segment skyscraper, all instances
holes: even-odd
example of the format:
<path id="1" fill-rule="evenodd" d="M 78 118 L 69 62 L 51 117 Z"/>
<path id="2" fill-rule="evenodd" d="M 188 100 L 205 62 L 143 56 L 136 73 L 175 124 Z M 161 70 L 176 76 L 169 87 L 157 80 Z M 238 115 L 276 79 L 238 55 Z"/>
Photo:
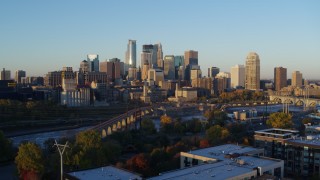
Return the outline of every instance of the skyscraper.
<path id="1" fill-rule="evenodd" d="M 185 52 L 184 60 L 185 72 L 185 80 L 190 81 L 191 66 L 194 65 L 198 65 L 198 51 L 190 50 L 186 51 Z"/>
<path id="2" fill-rule="evenodd" d="M 254 90 L 259 90 L 260 88 L 260 61 L 259 56 L 258 54 L 254 52 L 250 52 L 247 57 L 246 61 L 245 74 L 245 89 Z"/>
<path id="3" fill-rule="evenodd" d="M 141 77 L 142 75 L 142 80 L 146 80 L 148 77 L 148 71 L 150 68 L 150 64 L 152 57 L 152 53 L 145 51 L 144 50 L 141 54 L 141 62 L 143 63 L 142 66 L 142 72 Z"/>
<path id="4" fill-rule="evenodd" d="M 90 63 L 90 72 L 99 72 L 99 55 L 97 54 L 88 54 L 87 57 L 87 62 Z"/>
<path id="5" fill-rule="evenodd" d="M 9 70 L 5 70 L 5 69 L 4 67 L 0 74 L 0 80 L 10 80 L 11 78 L 11 71 Z"/>
<path id="6" fill-rule="evenodd" d="M 190 50 L 186 51 L 185 50 L 185 54 L 184 58 L 185 56 L 184 63 L 185 67 L 190 64 L 193 65 L 198 65 L 198 51 Z"/>
<path id="7" fill-rule="evenodd" d="M 174 80 L 175 78 L 175 70 L 174 61 L 174 57 L 173 55 L 169 55 L 168 57 L 168 55 L 164 57 L 164 69 L 163 67 L 164 74 L 164 78 L 168 80 Z"/>
<path id="8" fill-rule="evenodd" d="M 298 71 L 294 71 L 292 74 L 292 86 L 297 87 L 302 87 L 302 73 L 301 73 Z"/>
<path id="9" fill-rule="evenodd" d="M 240 87 L 244 87 L 245 85 L 245 67 L 242 65 L 236 65 L 232 67 L 231 68 L 231 87 L 233 88 Z"/>
<path id="10" fill-rule="evenodd" d="M 221 70 L 217 67 L 212 67 L 208 68 L 208 77 L 213 77 L 214 78 L 220 71 Z"/>
<path id="11" fill-rule="evenodd" d="M 274 81 L 275 89 L 276 91 L 280 91 L 282 88 L 287 86 L 287 69 L 282 67 L 275 67 L 274 70 Z"/>
<path id="12" fill-rule="evenodd" d="M 120 59 L 116 58 L 113 58 L 108 61 L 102 62 L 100 64 L 100 70 L 101 72 L 105 72 L 108 76 L 108 79 L 113 82 L 116 80 L 121 78 L 121 64 Z"/>
<path id="13" fill-rule="evenodd" d="M 125 71 L 128 71 L 128 68 L 131 67 L 136 67 L 136 40 L 129 40 L 128 42 L 126 54 L 125 63 Z"/>
<path id="14" fill-rule="evenodd" d="M 156 44 L 154 46 L 156 47 L 157 51 L 157 67 L 162 69 L 163 67 L 163 62 L 164 64 L 163 59 L 163 54 L 162 47 L 161 43 Z"/>
<path id="15" fill-rule="evenodd" d="M 21 83 L 21 78 L 26 77 L 26 72 L 22 70 L 17 70 L 15 73 L 15 80 L 17 83 Z"/>

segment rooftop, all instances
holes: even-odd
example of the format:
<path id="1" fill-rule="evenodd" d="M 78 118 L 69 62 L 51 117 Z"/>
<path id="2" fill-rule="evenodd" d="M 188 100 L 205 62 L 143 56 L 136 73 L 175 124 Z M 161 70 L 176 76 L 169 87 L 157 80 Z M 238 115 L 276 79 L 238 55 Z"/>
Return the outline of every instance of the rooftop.
<path id="1" fill-rule="evenodd" d="M 255 134 L 267 134 L 281 136 L 285 136 L 299 133 L 299 131 L 295 130 L 284 129 L 274 128 L 269 128 L 271 129 L 267 129 L 256 131 L 255 130 Z"/>
<path id="2" fill-rule="evenodd" d="M 223 145 L 212 147 L 201 149 L 196 150 L 188 152 L 187 153 L 189 154 L 201 156 L 215 159 L 222 160 L 229 159 L 224 157 L 226 156 L 224 155 L 231 154 L 237 154 L 241 155 L 245 154 L 249 154 L 256 151 L 258 151 L 261 149 L 250 147 L 240 146 L 233 144 L 227 144 Z"/>
<path id="3" fill-rule="evenodd" d="M 104 167 L 80 171 L 66 173 L 69 175 L 76 178 L 83 180 L 91 179 L 98 180 L 106 180 L 104 179 L 113 180 L 141 180 L 142 178 L 138 175 L 125 170 L 121 169 L 111 166 L 106 166 Z"/>

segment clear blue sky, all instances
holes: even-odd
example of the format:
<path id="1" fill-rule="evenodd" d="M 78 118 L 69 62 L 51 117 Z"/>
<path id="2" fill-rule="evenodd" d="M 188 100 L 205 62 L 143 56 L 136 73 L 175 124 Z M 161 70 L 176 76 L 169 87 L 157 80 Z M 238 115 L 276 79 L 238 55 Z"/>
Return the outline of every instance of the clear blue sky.
<path id="1" fill-rule="evenodd" d="M 282 66 L 288 68 L 288 78 L 291 78 L 292 71 L 297 70 L 303 72 L 303 77 L 309 79 L 320 78 L 320 0 L 305 1 L 301 0 L 224 0 L 217 1 L 211 0 L 163 0 L 159 1 L 141 0 L 103 0 L 99 1 L 61 0 L 50 1 L 36 0 L 19 1 L 15 0 L 0 1 L 0 68 L 6 68 L 13 72 L 18 69 L 27 70 L 27 76 L 38 75 L 42 76 L 49 71 L 60 70 L 64 66 L 72 66 L 75 70 L 79 68 L 80 61 L 86 58 L 86 54 L 95 53 L 100 54 L 100 61 L 118 56 L 123 61 L 128 39 L 137 39 L 137 57 L 139 63 L 142 44 L 162 42 L 164 55 L 182 55 L 185 50 L 193 49 L 199 51 L 199 63 L 203 71 L 203 75 L 207 75 L 207 67 L 212 66 L 218 66 L 223 71 L 229 72 L 231 67 L 237 64 L 244 64 L 246 56 L 252 50 L 259 54 L 261 61 L 261 78 L 273 78 L 273 67 Z"/>

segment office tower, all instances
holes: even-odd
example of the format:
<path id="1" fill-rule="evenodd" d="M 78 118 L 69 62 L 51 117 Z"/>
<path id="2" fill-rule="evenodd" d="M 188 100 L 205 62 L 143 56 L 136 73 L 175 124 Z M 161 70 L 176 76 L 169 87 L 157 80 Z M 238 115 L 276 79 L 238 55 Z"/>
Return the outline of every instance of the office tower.
<path id="1" fill-rule="evenodd" d="M 55 71 L 51 72 L 48 72 L 48 74 L 46 74 L 44 81 L 45 86 L 49 86 L 54 87 L 61 86 L 62 82 L 62 75 L 61 71 Z"/>
<path id="2" fill-rule="evenodd" d="M 185 79 L 185 70 L 184 66 L 180 66 L 178 69 L 178 75 L 177 79 L 181 81 Z"/>
<path id="3" fill-rule="evenodd" d="M 148 71 L 151 67 L 152 59 L 152 53 L 151 53 L 147 51 L 143 51 L 141 54 L 142 72 L 142 80 L 143 80 L 147 79 L 148 75 Z"/>
<path id="4" fill-rule="evenodd" d="M 174 80 L 175 78 L 175 71 L 174 60 L 174 56 L 172 55 L 168 55 L 164 57 L 164 69 L 163 67 L 164 74 L 164 78 L 168 80 Z"/>
<path id="5" fill-rule="evenodd" d="M 186 51 L 185 50 L 184 62 L 184 66 L 186 66 L 190 64 L 193 65 L 198 65 L 198 51 L 190 50 Z"/>
<path id="6" fill-rule="evenodd" d="M 157 67 L 161 69 L 163 68 L 163 62 L 164 64 L 163 59 L 163 54 L 162 47 L 161 43 L 157 43 L 159 44 L 155 44 L 154 47 L 156 47 L 157 51 Z"/>
<path id="7" fill-rule="evenodd" d="M 81 71 L 83 73 L 91 72 L 91 62 L 90 61 L 88 62 L 87 60 L 83 60 L 80 64 L 80 70 L 78 71 Z"/>
<path id="8" fill-rule="evenodd" d="M 75 77 L 75 73 L 73 71 L 72 67 L 63 67 L 61 73 L 61 78 L 64 79 L 62 78 L 67 79 L 74 79 Z"/>
<path id="9" fill-rule="evenodd" d="M 124 65 L 125 71 L 128 71 L 128 68 L 131 67 L 136 67 L 136 40 L 129 40 L 128 43 L 125 58 L 126 56 Z"/>
<path id="10" fill-rule="evenodd" d="M 198 65 L 198 53 L 197 51 L 189 50 L 190 51 L 185 51 L 184 61 L 185 71 L 185 80 L 190 81 L 190 74 L 191 68 L 190 66 L 194 65 Z"/>
<path id="11" fill-rule="evenodd" d="M 223 78 L 225 82 L 225 89 L 227 89 L 231 87 L 231 73 L 227 72 L 219 72 L 216 76 L 216 78 L 221 78 L 219 79 Z"/>
<path id="12" fill-rule="evenodd" d="M 149 68 L 156 68 L 157 66 L 157 56 L 158 46 L 150 44 L 146 44 L 148 45 L 143 45 L 142 50 L 144 52 L 145 52 L 151 53 L 151 57 L 152 57 L 149 62 Z M 142 61 L 141 59 L 141 63 L 145 63 Z"/>
<path id="13" fill-rule="evenodd" d="M 26 77 L 26 72 L 22 70 L 17 70 L 15 73 L 15 79 L 16 83 L 22 83 L 21 79 L 25 77 Z"/>
<path id="14" fill-rule="evenodd" d="M 0 74 L 0 80 L 10 80 L 11 78 L 11 71 L 9 70 L 5 70 L 5 69 L 4 67 Z"/>
<path id="15" fill-rule="evenodd" d="M 88 54 L 87 57 L 87 62 L 91 63 L 90 64 L 90 71 L 99 72 L 99 55 L 95 54 Z"/>
<path id="16" fill-rule="evenodd" d="M 210 77 L 214 78 L 220 71 L 221 70 L 217 67 L 212 67 L 208 68 L 208 77 Z"/>
<path id="17" fill-rule="evenodd" d="M 260 61 L 259 56 L 258 54 L 254 52 L 250 52 L 247 57 L 246 61 L 245 74 L 245 89 L 254 90 L 259 90 L 260 88 Z"/>
<path id="18" fill-rule="evenodd" d="M 121 78 L 121 64 L 120 59 L 116 58 L 113 58 L 108 61 L 102 62 L 100 64 L 100 71 L 106 73 L 108 77 L 108 80 L 114 82 L 116 80 Z"/>
<path id="19" fill-rule="evenodd" d="M 302 76 L 302 73 L 301 73 L 298 71 L 294 71 L 292 74 L 292 86 L 297 87 L 302 87 L 302 78 L 303 80 Z"/>
<path id="20" fill-rule="evenodd" d="M 231 68 L 231 87 L 234 88 L 241 87 L 245 87 L 245 69 L 244 65 L 236 65 L 232 67 Z"/>
<path id="21" fill-rule="evenodd" d="M 282 88 L 287 86 L 287 69 L 282 67 L 275 67 L 274 70 L 274 83 L 275 89 L 276 91 L 280 91 Z"/>
<path id="22" fill-rule="evenodd" d="M 137 68 L 129 68 L 128 71 L 128 79 L 127 77 L 128 81 L 132 81 L 137 79 Z"/>
<path id="23" fill-rule="evenodd" d="M 154 85 L 159 85 L 159 82 L 162 81 L 163 83 L 164 79 L 164 74 L 162 70 L 160 69 L 154 69 L 152 68 L 148 70 L 148 74 L 147 77 L 149 84 L 149 85 L 153 85 L 151 84 L 154 83 Z"/>
<path id="24" fill-rule="evenodd" d="M 174 60 L 175 72 L 175 79 L 179 79 L 179 72 L 180 66 L 184 66 L 184 56 L 174 56 Z M 183 80 L 183 79 L 184 78 L 180 79 Z"/>

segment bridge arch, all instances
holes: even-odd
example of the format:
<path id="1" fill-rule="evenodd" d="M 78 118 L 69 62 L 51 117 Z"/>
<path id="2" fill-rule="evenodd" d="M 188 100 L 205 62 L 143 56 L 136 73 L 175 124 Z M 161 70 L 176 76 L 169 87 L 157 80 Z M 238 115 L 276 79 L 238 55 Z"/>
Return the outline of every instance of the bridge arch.
<path id="1" fill-rule="evenodd" d="M 102 132 L 101 137 L 104 138 L 107 136 L 107 133 L 105 129 L 102 129 Z"/>
<path id="2" fill-rule="evenodd" d="M 117 124 L 117 129 L 121 129 L 122 128 L 121 123 L 123 121 L 118 121 Z"/>
<path id="3" fill-rule="evenodd" d="M 112 133 L 112 129 L 109 125 L 107 129 L 107 135 L 111 135 Z"/>

